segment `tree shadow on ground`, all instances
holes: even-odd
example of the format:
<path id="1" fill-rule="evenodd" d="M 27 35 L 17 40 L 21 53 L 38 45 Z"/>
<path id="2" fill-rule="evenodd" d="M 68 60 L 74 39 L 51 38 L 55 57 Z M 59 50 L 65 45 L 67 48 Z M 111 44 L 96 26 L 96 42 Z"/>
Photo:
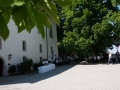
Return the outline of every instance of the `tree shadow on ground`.
<path id="1" fill-rule="evenodd" d="M 56 69 L 50 71 L 45 73 L 39 74 L 38 71 L 28 74 L 24 75 L 14 76 L 10 76 L 0 77 L 0 85 L 7 85 L 10 84 L 8 85 L 12 84 L 25 83 L 35 83 L 39 81 L 43 81 L 42 80 L 50 78 L 56 75 L 60 75 L 59 74 L 66 71 L 70 69 L 76 65 L 79 64 L 74 61 L 72 61 L 70 65 L 67 65 L 57 66 Z"/>

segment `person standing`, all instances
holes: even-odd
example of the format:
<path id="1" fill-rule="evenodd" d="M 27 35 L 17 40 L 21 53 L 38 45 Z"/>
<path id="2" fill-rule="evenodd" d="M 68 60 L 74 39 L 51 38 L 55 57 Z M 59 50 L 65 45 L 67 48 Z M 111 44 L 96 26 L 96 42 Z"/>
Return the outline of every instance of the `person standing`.
<path id="1" fill-rule="evenodd" d="M 108 52 L 108 66 L 112 60 L 112 56 L 110 52 Z"/>
<path id="2" fill-rule="evenodd" d="M 116 63 L 119 63 L 119 52 L 117 51 L 115 55 L 116 57 Z"/>
<path id="3" fill-rule="evenodd" d="M 79 56 L 75 53 L 74 57 L 76 62 L 76 64 L 79 58 Z"/>
<path id="4" fill-rule="evenodd" d="M 42 64 L 44 66 L 46 62 L 45 59 L 43 59 Z"/>
<path id="5" fill-rule="evenodd" d="M 50 63 L 52 63 L 52 60 L 49 56 L 48 61 Z"/>
<path id="6" fill-rule="evenodd" d="M 112 54 L 112 63 L 114 64 L 116 60 L 116 58 L 115 54 Z"/>
<path id="7" fill-rule="evenodd" d="M 100 62 L 103 63 L 104 63 L 104 58 L 102 52 L 100 55 Z"/>
<path id="8" fill-rule="evenodd" d="M 93 57 L 94 63 L 97 63 L 97 58 L 95 54 Z"/>
<path id="9" fill-rule="evenodd" d="M 98 63 L 102 63 L 100 61 L 100 56 L 99 53 L 97 57 Z"/>
<path id="10" fill-rule="evenodd" d="M 56 63 L 56 61 L 55 61 L 57 58 L 55 54 L 53 57 L 53 63 Z"/>

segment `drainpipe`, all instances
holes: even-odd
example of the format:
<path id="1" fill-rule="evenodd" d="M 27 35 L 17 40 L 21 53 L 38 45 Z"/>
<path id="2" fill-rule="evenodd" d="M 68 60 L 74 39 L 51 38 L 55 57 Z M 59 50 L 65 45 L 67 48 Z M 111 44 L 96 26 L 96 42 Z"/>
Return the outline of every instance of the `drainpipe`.
<path id="1" fill-rule="evenodd" d="M 47 59 L 48 57 L 48 43 L 47 32 L 47 26 L 46 28 L 46 42 L 47 54 Z"/>

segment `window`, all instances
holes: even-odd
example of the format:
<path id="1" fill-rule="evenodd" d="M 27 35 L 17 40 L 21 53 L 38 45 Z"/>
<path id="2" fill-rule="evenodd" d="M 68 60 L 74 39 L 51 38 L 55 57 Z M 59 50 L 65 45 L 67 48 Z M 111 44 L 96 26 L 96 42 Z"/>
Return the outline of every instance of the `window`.
<path id="1" fill-rule="evenodd" d="M 40 53 L 42 53 L 42 45 L 40 43 Z"/>
<path id="2" fill-rule="evenodd" d="M 51 47 L 51 54 L 53 54 L 53 47 Z"/>
<path id="3" fill-rule="evenodd" d="M 40 34 L 39 30 L 38 33 L 39 34 Z"/>
<path id="4" fill-rule="evenodd" d="M 53 38 L 53 32 L 52 25 L 50 25 L 50 31 L 49 29 L 50 38 Z"/>
<path id="5" fill-rule="evenodd" d="M 0 49 L 2 49 L 2 39 L 0 37 Z"/>
<path id="6" fill-rule="evenodd" d="M 26 41 L 22 41 L 23 49 L 23 51 L 26 51 Z"/>
<path id="7" fill-rule="evenodd" d="M 24 61 L 28 58 L 26 56 L 23 56 L 23 61 Z"/>
<path id="8" fill-rule="evenodd" d="M 40 57 L 40 62 L 42 62 L 42 57 Z"/>

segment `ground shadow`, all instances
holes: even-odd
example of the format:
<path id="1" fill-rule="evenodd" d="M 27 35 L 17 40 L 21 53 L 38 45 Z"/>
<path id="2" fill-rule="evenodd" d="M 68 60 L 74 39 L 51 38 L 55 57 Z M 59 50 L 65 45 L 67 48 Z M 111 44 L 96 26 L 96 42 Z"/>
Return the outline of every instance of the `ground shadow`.
<path id="1" fill-rule="evenodd" d="M 24 75 L 16 76 L 12 76 L 0 77 L 0 85 L 16 84 L 21 83 L 35 83 L 42 80 L 52 77 L 56 75 L 58 75 L 63 72 L 68 70 L 78 64 L 79 63 L 77 63 L 73 61 L 73 63 L 72 61 L 70 65 L 67 65 L 57 66 L 56 69 L 53 70 L 45 73 L 39 74 L 38 71 L 28 74 Z"/>

